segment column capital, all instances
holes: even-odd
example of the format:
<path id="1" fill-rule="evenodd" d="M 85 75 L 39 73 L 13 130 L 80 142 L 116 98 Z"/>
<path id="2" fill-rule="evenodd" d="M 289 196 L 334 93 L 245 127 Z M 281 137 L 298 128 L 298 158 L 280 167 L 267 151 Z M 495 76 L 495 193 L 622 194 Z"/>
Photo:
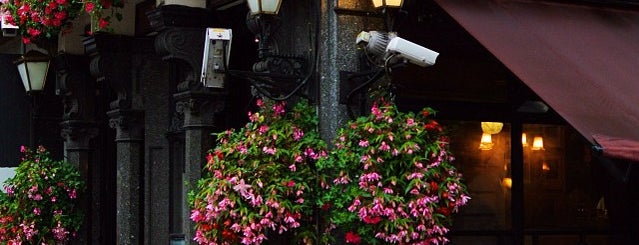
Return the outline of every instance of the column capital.
<path id="1" fill-rule="evenodd" d="M 89 140 L 97 136 L 99 131 L 97 122 L 84 121 L 76 120 L 67 120 L 60 123 L 61 129 L 61 135 L 64 140 L 66 150 L 90 150 Z"/>
<path id="2" fill-rule="evenodd" d="M 214 127 L 215 115 L 223 111 L 225 104 L 225 93 L 218 92 L 188 91 L 185 92 L 174 94 L 174 98 L 176 99 L 176 111 L 184 116 L 184 128 L 188 129 L 190 127 Z"/>
<path id="3" fill-rule="evenodd" d="M 130 110 L 118 109 L 107 112 L 107 115 L 110 117 L 109 122 L 109 126 L 114 129 L 116 129 L 116 142 L 125 141 L 144 141 L 144 132 L 143 128 L 144 118 L 144 112 L 140 110 Z"/>

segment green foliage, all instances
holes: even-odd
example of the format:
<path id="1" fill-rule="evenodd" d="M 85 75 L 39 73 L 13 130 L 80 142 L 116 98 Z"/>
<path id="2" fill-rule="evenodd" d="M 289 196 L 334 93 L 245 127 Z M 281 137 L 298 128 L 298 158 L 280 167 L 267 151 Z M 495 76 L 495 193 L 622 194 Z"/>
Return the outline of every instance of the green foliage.
<path id="1" fill-rule="evenodd" d="M 382 100 L 375 103 L 369 116 L 356 119 L 340 130 L 335 141 L 335 148 L 327 159 L 317 163 L 318 171 L 325 174 L 321 177 L 322 185 L 327 189 L 321 192 L 318 204 L 324 208 L 325 225 L 323 243 L 354 243 L 374 244 L 385 243 L 432 243 L 441 244 L 446 241 L 445 235 L 451 219 L 450 214 L 456 211 L 470 199 L 458 173 L 451 163 L 453 158 L 448 149 L 448 139 L 437 122 L 428 118 L 434 111 L 428 108 L 417 114 L 399 112 L 395 105 Z M 345 233 L 345 240 L 335 241 L 335 229 Z"/>
<path id="2" fill-rule="evenodd" d="M 67 241 L 74 236 L 82 224 L 83 216 L 80 206 L 79 198 L 84 189 L 84 184 L 77 169 L 73 166 L 65 162 L 52 160 L 48 152 L 41 146 L 34 152 L 24 147 L 20 150 L 24 153 L 24 158 L 16 171 L 16 175 L 5 182 L 4 188 L 7 193 L 0 193 L 0 244 L 54 244 Z"/>
<path id="3" fill-rule="evenodd" d="M 320 139 L 317 129 L 317 118 L 314 108 L 305 101 L 295 104 L 290 112 L 286 112 L 285 103 L 258 100 L 259 112 L 249 114 L 250 121 L 245 127 L 238 131 L 231 130 L 218 134 L 218 146 L 209 152 L 208 162 L 205 169 L 205 177 L 199 181 L 196 191 L 191 194 L 192 215 L 191 219 L 196 222 L 196 240 L 201 244 L 259 244 L 276 234 L 292 237 L 291 243 L 308 243 L 315 240 L 314 216 L 316 187 L 314 163 L 326 155 L 324 142 Z"/>

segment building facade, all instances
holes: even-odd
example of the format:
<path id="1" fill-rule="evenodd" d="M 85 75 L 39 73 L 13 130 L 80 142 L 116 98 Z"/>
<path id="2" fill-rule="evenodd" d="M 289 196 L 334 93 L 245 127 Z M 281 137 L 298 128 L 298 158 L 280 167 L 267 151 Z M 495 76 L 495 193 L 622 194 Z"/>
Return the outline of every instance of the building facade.
<path id="1" fill-rule="evenodd" d="M 308 97 L 317 105 L 322 137 L 328 141 L 334 138 L 338 129 L 354 116 L 366 113 L 367 89 L 356 89 L 374 75 L 367 56 L 355 42 L 360 31 L 396 31 L 399 36 L 440 53 L 435 66 L 423 68 L 410 63 L 392 68 L 397 105 L 403 110 L 418 110 L 428 105 L 438 111 L 436 119 L 450 130 L 451 147 L 471 192 L 472 202 L 457 215 L 451 234 L 452 244 L 632 244 L 639 230 L 639 216 L 637 212 L 637 171 L 631 168 L 638 159 L 613 157 L 593 136 L 601 134 L 634 142 L 639 141 L 637 108 L 631 106 L 639 86 L 619 83 L 638 77 L 632 64 L 639 64 L 636 44 L 639 34 L 639 6 L 623 1 L 455 1 L 405 1 L 401 11 L 381 12 L 368 1 L 328 0 L 283 0 L 278 25 L 269 26 L 269 52 L 275 54 L 262 70 L 288 76 L 268 77 L 274 97 L 290 95 Z M 242 126 L 258 92 L 255 87 L 265 85 L 252 77 L 256 63 L 264 61 L 254 32 L 264 31 L 264 23 L 248 25 L 246 1 L 218 0 L 164 1 L 128 1 L 130 14 L 122 22 L 129 27 L 121 33 L 100 33 L 85 37 L 67 37 L 59 40 L 44 92 L 33 96 L 24 95 L 12 62 L 16 54 L 0 55 L 3 78 L 1 95 L 3 133 L 2 164 L 17 165 L 19 145 L 44 145 L 58 156 L 78 165 L 89 184 L 87 206 L 91 207 L 77 244 L 167 244 L 171 241 L 191 242 L 193 231 L 186 194 L 199 180 L 207 151 L 215 146 L 213 133 Z M 200 84 L 205 32 L 208 27 L 233 29 L 228 75 L 224 88 L 206 88 Z M 502 130 L 491 134 L 491 142 L 481 145 L 482 122 L 503 122 Z M 543 147 L 532 148 L 536 137 L 543 138 Z M 589 91 L 602 91 L 594 98 L 585 97 Z M 592 32 L 580 32 L 582 23 Z M 599 115 L 586 118 L 584 111 Z M 605 51 L 588 49 L 603 46 Z"/>

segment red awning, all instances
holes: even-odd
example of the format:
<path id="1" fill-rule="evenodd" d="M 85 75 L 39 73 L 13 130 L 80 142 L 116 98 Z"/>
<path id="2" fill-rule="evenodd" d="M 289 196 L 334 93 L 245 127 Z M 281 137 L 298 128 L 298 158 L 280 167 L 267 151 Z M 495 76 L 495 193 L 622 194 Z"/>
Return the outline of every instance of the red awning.
<path id="1" fill-rule="evenodd" d="M 639 142 L 639 11 L 625 10 L 539 1 L 511 0 L 434 0 L 463 27 L 578 131 L 594 144 L 593 135 L 599 135 Z"/>

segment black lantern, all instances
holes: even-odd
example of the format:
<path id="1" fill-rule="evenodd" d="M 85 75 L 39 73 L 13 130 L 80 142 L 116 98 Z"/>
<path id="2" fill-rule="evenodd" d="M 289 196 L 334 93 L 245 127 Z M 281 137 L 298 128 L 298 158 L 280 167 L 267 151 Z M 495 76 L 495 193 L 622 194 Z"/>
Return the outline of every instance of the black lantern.
<path id="1" fill-rule="evenodd" d="M 16 64 L 24 86 L 27 93 L 31 93 L 36 91 L 40 91 L 44 89 L 47 73 L 49 65 L 49 57 L 46 55 L 37 51 L 31 50 L 23 55 L 20 59 L 14 63 Z"/>

